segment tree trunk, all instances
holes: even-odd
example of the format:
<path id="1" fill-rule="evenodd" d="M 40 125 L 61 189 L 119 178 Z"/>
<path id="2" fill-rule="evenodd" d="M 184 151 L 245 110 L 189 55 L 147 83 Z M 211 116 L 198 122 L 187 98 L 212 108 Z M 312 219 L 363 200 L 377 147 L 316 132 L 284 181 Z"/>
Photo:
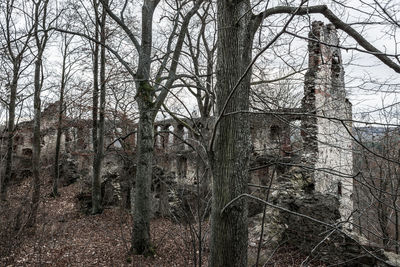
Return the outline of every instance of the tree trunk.
<path id="1" fill-rule="evenodd" d="M 13 143 L 15 123 L 16 96 L 17 91 L 18 79 L 18 75 L 20 67 L 20 63 L 14 61 L 13 70 L 13 78 L 12 83 L 10 87 L 10 95 L 9 112 L 7 130 L 8 133 L 7 138 L 7 148 L 6 163 L 5 174 L 0 178 L 2 178 L 0 186 L 1 186 L 0 195 L 1 200 L 4 201 L 7 199 L 7 187 L 12 175 L 13 153 Z"/>
<path id="2" fill-rule="evenodd" d="M 102 208 L 101 201 L 102 203 L 101 188 L 101 179 L 100 175 L 101 171 L 103 155 L 104 147 L 104 135 L 105 113 L 105 101 L 106 87 L 105 66 L 106 62 L 105 53 L 105 47 L 101 45 L 100 58 L 100 107 L 98 129 L 98 136 L 96 154 L 94 158 L 93 178 L 92 185 L 92 214 L 102 213 Z M 104 5 L 103 8 L 101 22 L 101 27 L 100 40 L 102 44 L 105 44 L 106 38 L 105 28 L 106 16 L 106 11 Z"/>
<path id="3" fill-rule="evenodd" d="M 159 208 L 159 213 L 162 218 L 169 216 L 170 212 L 170 207 L 168 199 L 168 194 L 167 177 L 163 177 L 163 179 L 160 178 L 160 189 Z"/>
<path id="4" fill-rule="evenodd" d="M 33 226 L 36 221 L 36 217 L 39 204 L 40 194 L 40 157 L 41 145 L 40 128 L 41 112 L 40 85 L 41 64 L 42 64 L 40 51 L 38 57 L 35 63 L 34 86 L 34 126 L 33 130 L 32 155 L 32 165 L 33 183 L 33 187 L 31 208 L 31 212 L 29 220 L 28 226 Z"/>
<path id="5" fill-rule="evenodd" d="M 393 203 L 395 219 L 395 250 L 396 254 L 399 254 L 399 221 L 399 211 L 398 213 L 396 202 L 397 202 L 397 198 L 395 198 L 395 201 Z"/>
<path id="6" fill-rule="evenodd" d="M 57 130 L 56 143 L 55 154 L 54 171 L 53 186 L 53 190 L 52 195 L 55 197 L 59 196 L 58 188 L 59 178 L 59 165 L 60 149 L 61 145 L 62 127 L 63 106 L 64 90 L 64 89 L 62 85 L 60 93 L 59 106 L 58 121 Z"/>
<path id="7" fill-rule="evenodd" d="M 211 245 L 210 266 L 214 267 L 233 266 L 247 266 L 247 201 L 243 198 L 235 202 L 221 214 L 222 209 L 234 198 L 247 192 L 250 145 L 250 128 L 246 113 L 239 113 L 223 116 L 217 126 L 216 137 L 213 149 L 215 154 L 211 154 L 213 177 L 213 196 L 211 220 L 212 225 L 211 236 Z M 245 77 L 231 96 L 232 91 L 251 61 L 252 35 L 250 26 L 251 20 L 251 9 L 249 1 L 218 1 L 218 29 L 217 82 L 216 86 L 217 100 L 217 116 L 235 111 L 247 111 L 249 107 L 250 74 Z"/>
<path id="8" fill-rule="evenodd" d="M 93 57 L 93 84 L 92 107 L 92 133 L 93 155 L 93 161 L 92 165 L 93 169 L 92 186 L 92 203 L 94 198 L 93 195 L 93 186 L 95 178 L 95 173 L 97 161 L 96 159 L 97 155 L 98 141 L 98 113 L 99 91 L 99 44 L 94 42 Z M 99 27 L 98 16 L 99 18 L 98 9 L 98 0 L 93 0 L 93 4 L 95 16 L 95 40 L 99 40 Z"/>
<path id="9" fill-rule="evenodd" d="M 68 47 L 67 42 L 64 47 L 63 56 L 62 68 L 61 79 L 60 93 L 59 104 L 59 109 L 58 118 L 57 131 L 56 142 L 55 155 L 54 172 L 53 187 L 53 191 L 52 193 L 54 197 L 60 196 L 59 195 L 58 189 L 59 177 L 59 163 L 60 151 L 62 131 L 64 100 L 64 94 L 66 83 L 66 67 L 67 49 Z"/>
<path id="10" fill-rule="evenodd" d="M 98 105 L 99 91 L 98 78 L 99 72 L 98 68 L 99 48 L 99 44 L 94 42 L 93 57 L 93 80 L 92 113 L 92 139 L 94 155 L 93 164 L 93 170 L 95 163 L 95 157 L 97 153 L 97 132 L 98 110 Z M 93 4 L 95 12 L 95 28 L 96 26 L 95 33 L 95 40 L 99 40 L 98 17 L 98 4 L 97 0 L 93 0 Z"/>
<path id="11" fill-rule="evenodd" d="M 142 9 L 142 37 L 137 76 L 136 77 L 137 99 L 139 111 L 139 121 L 137 141 L 137 165 L 135 187 L 134 202 L 133 230 L 132 235 L 132 252 L 136 254 L 149 255 L 154 253 L 151 245 L 150 234 L 151 196 L 151 189 L 154 136 L 154 104 L 153 100 L 154 96 L 154 89 L 149 83 L 151 59 L 153 14 L 159 0 L 145 0 Z"/>
<path id="12" fill-rule="evenodd" d="M 39 23 L 42 23 L 42 29 L 45 29 L 46 25 L 47 12 L 47 8 L 49 0 L 35 2 L 34 25 L 35 28 L 34 33 L 36 44 L 37 52 L 35 64 L 34 79 L 34 120 L 32 150 L 32 162 L 33 186 L 31 209 L 30 217 L 27 223 L 28 226 L 33 226 L 36 221 L 37 214 L 40 198 L 40 189 L 41 185 L 40 176 L 40 163 L 41 141 L 41 132 L 40 128 L 41 118 L 41 101 L 40 96 L 43 83 L 42 68 L 42 63 L 43 53 L 48 40 L 48 35 L 47 31 L 43 31 L 43 36 L 39 36 Z"/>
<path id="13" fill-rule="evenodd" d="M 135 188 L 134 213 L 134 219 L 132 243 L 133 252 L 137 254 L 150 255 L 153 253 L 150 241 L 150 227 L 151 205 L 151 188 L 152 174 L 153 152 L 153 120 L 151 110 L 153 104 L 151 101 L 151 91 L 146 92 L 148 84 L 143 82 L 139 89 L 143 94 L 138 101 L 140 113 L 138 132 L 138 140 L 137 155 L 141 155 L 137 157 L 137 164 Z M 145 95 L 148 95 L 147 100 Z"/>

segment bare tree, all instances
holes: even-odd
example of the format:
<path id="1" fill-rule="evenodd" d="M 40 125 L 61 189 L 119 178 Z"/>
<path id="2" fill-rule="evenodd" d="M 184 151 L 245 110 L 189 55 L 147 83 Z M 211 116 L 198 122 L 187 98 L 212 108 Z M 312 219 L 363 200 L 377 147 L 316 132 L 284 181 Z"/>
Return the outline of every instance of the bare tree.
<path id="1" fill-rule="evenodd" d="M 17 11 L 19 7 L 19 3 L 14 0 L 8 0 L 0 4 L 3 19 L 0 25 L 3 38 L 1 44 L 4 54 L 12 69 L 8 79 L 8 86 L 10 91 L 10 95 L 8 101 L 4 99 L 2 101 L 7 104 L 8 108 L 7 143 L 7 151 L 5 173 L 1 178 L 0 188 L 1 186 L 1 199 L 6 201 L 7 191 L 7 183 L 11 180 L 13 160 L 13 142 L 15 126 L 17 90 L 19 81 L 21 74 L 26 68 L 23 64 L 24 57 L 28 47 L 33 29 L 33 27 L 26 23 L 21 31 L 15 17 L 19 15 Z M 22 5 L 22 9 L 24 9 L 25 5 Z"/>
<path id="2" fill-rule="evenodd" d="M 117 16 L 103 0 L 102 2 L 111 18 L 124 30 L 136 49 L 139 57 L 136 73 L 124 62 L 120 60 L 132 75 L 135 81 L 136 87 L 136 95 L 139 111 L 139 119 L 137 139 L 137 164 L 135 184 L 134 209 L 134 220 L 132 240 L 132 249 L 135 253 L 148 255 L 154 253 L 150 241 L 150 216 L 151 212 L 150 201 L 153 155 L 154 134 L 153 131 L 155 118 L 167 95 L 176 77 L 175 77 L 187 28 L 191 18 L 199 8 L 203 1 L 193 1 L 193 6 L 189 11 L 182 19 L 180 30 L 175 27 L 169 38 L 167 46 L 168 48 L 167 54 L 172 54 L 171 59 L 167 56 L 165 56 L 155 78 L 156 83 L 151 83 L 151 72 L 153 35 L 152 31 L 153 27 L 153 18 L 154 12 L 159 3 L 159 0 L 144 0 L 142 8 L 142 12 L 141 39 L 140 44 L 135 35 L 124 21 L 123 12 L 121 18 Z M 167 69 L 167 62 L 171 62 L 165 79 L 161 76 Z M 177 37 L 174 49 L 171 47 L 176 35 Z M 162 85 L 158 82 L 165 80 L 165 84 Z M 160 89 L 160 93 L 156 95 L 157 90 Z"/>
<path id="3" fill-rule="evenodd" d="M 238 111 L 244 111 L 249 110 L 250 72 L 245 69 L 250 65 L 252 51 L 251 46 L 254 34 L 250 12 L 251 8 L 250 1 L 238 1 L 232 2 L 218 1 L 218 27 L 217 82 L 216 86 L 217 100 L 217 124 L 215 130 L 215 140 L 211 139 L 211 155 L 213 182 L 212 224 L 210 266 L 247 266 L 247 205 L 246 200 L 242 200 L 224 213 L 220 212 L 228 202 L 238 196 L 247 192 L 247 187 L 250 145 L 249 125 L 245 114 L 239 113 L 232 115 L 224 116 L 225 113 L 234 113 Z M 237 40 L 235 43 L 230 40 Z"/>
<path id="4" fill-rule="evenodd" d="M 58 185 L 60 173 L 60 163 L 59 163 L 61 144 L 61 140 L 63 129 L 63 119 L 65 112 L 65 103 L 64 99 L 67 83 L 71 76 L 71 72 L 73 63 L 68 64 L 67 62 L 70 50 L 69 48 L 72 41 L 73 37 L 69 37 L 69 36 L 65 34 L 61 36 L 62 40 L 62 45 L 61 49 L 62 53 L 61 78 L 60 85 L 59 104 L 58 117 L 57 131 L 55 152 L 54 169 L 53 185 L 53 189 L 52 193 L 55 198 L 59 195 L 58 189 Z"/>
<path id="5" fill-rule="evenodd" d="M 41 100 L 40 96 L 44 81 L 43 74 L 43 66 L 42 64 L 43 56 L 49 37 L 47 29 L 48 27 L 47 21 L 48 17 L 48 6 L 49 0 L 42 0 L 44 1 L 33 2 L 34 6 L 34 12 L 33 19 L 34 29 L 33 34 L 35 41 L 36 50 L 35 59 L 34 84 L 34 120 L 32 150 L 32 162 L 33 184 L 32 201 L 30 218 L 27 225 L 32 226 L 35 224 L 40 198 L 41 177 L 40 176 L 40 162 L 41 140 L 40 132 L 41 110 Z"/>
<path id="6" fill-rule="evenodd" d="M 101 204 L 102 199 L 101 196 L 101 183 L 100 176 L 104 145 L 104 126 L 105 122 L 106 80 L 105 74 L 106 62 L 106 50 L 105 46 L 106 38 L 106 11 L 105 7 L 109 2 L 105 0 L 101 16 L 100 29 L 100 42 L 102 45 L 100 51 L 100 99 L 99 122 L 95 122 L 97 119 L 96 111 L 97 107 L 97 96 L 96 77 L 94 82 L 93 103 L 93 126 L 97 126 L 96 134 L 94 129 L 93 132 L 93 142 L 96 147 L 94 147 L 95 154 L 94 159 L 93 170 L 92 193 L 92 214 L 100 213 L 102 209 Z M 94 64 L 97 64 L 97 55 L 95 54 Z M 97 53 L 98 44 L 95 44 L 95 53 Z M 93 7 L 97 10 L 97 3 Z M 96 33 L 97 35 L 97 26 L 96 22 Z M 94 71 L 98 67 L 94 66 Z M 97 11 L 96 14 L 96 20 L 97 22 Z M 93 74 L 96 75 L 96 70 Z"/>

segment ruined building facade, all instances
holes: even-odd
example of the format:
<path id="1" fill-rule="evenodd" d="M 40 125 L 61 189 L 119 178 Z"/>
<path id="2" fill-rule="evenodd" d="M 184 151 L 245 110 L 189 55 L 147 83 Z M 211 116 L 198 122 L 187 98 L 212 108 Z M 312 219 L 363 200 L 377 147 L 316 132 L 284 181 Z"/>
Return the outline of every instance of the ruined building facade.
<path id="1" fill-rule="evenodd" d="M 252 162 L 251 183 L 266 185 L 272 174 L 278 183 L 293 166 L 298 166 L 308 173 L 310 190 L 335 195 L 340 199 L 341 220 L 347 220 L 352 211 L 352 158 L 351 121 L 352 115 L 350 102 L 347 100 L 344 85 L 344 75 L 338 37 L 334 27 L 320 22 L 314 22 L 309 37 L 309 68 L 305 76 L 304 95 L 301 108 L 274 110 L 261 114 L 251 115 Z M 199 129 L 206 135 L 213 124 L 213 117 L 206 120 L 198 118 L 191 121 L 178 122 L 172 119 L 155 122 L 155 162 L 166 173 L 171 174 L 177 182 L 195 183 L 199 173 L 199 162 L 206 157 L 205 150 L 197 136 L 187 129 L 187 125 Z M 130 121 L 108 121 L 106 125 L 107 130 L 105 139 L 106 151 L 103 167 L 103 173 L 111 173 L 114 177 L 122 176 L 121 169 L 116 167 L 125 162 L 134 163 L 136 144 L 136 124 Z M 61 151 L 76 162 L 81 175 L 90 177 L 91 171 L 92 144 L 91 139 L 91 120 L 64 119 Z M 32 122 L 24 122 L 16 126 L 14 154 L 15 162 L 15 171 L 29 170 L 29 164 L 32 153 L 31 137 L 32 133 Z M 52 104 L 42 112 L 42 155 L 51 155 L 55 149 L 58 104 Z M 111 185 L 121 190 L 122 178 Z M 0 143 L 4 145 L 0 152 L 5 152 L 5 137 Z M 127 174 L 134 171 L 126 169 Z M 293 136 L 296 131 L 300 136 Z M 126 154 L 120 155 L 122 150 Z M 271 171 L 274 165 L 276 170 Z"/>
<path id="2" fill-rule="evenodd" d="M 343 220 L 348 220 L 353 210 L 351 197 L 353 192 L 353 162 L 351 129 L 352 107 L 346 96 L 344 81 L 344 73 L 341 53 L 339 47 L 339 41 L 336 30 L 333 25 L 324 26 L 322 22 L 314 22 L 308 38 L 319 40 L 320 42 L 309 41 L 309 68 L 305 76 L 303 107 L 306 115 L 302 121 L 302 128 L 304 132 L 304 141 L 303 162 L 312 169 L 315 183 L 315 190 L 322 193 L 332 193 L 338 196 L 340 201 L 340 212 Z"/>

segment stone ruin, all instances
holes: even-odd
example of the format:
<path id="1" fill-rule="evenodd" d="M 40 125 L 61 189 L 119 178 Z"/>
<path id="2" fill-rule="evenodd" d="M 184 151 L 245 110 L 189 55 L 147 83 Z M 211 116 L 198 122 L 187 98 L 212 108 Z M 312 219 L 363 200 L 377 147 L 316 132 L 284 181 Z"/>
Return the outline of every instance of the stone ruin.
<path id="1" fill-rule="evenodd" d="M 262 221 L 263 213 L 256 214 L 250 222 L 250 245 L 256 246 L 260 238 L 261 227 L 264 226 L 263 237 L 264 245 L 274 249 L 283 243 L 291 244 L 310 256 L 304 263 L 306 267 L 310 261 L 315 258 L 327 263 L 343 266 L 400 266 L 400 260 L 397 255 L 383 250 L 380 246 L 369 241 L 352 231 L 353 195 L 353 168 L 352 107 L 346 96 L 342 60 L 337 33 L 334 25 L 325 25 L 321 22 L 314 22 L 309 37 L 309 67 L 305 76 L 304 93 L 301 110 L 291 110 L 286 117 L 286 122 L 297 118 L 292 114 L 300 114 L 301 124 L 302 147 L 300 155 L 287 154 L 291 146 L 287 136 L 283 138 L 281 151 L 290 158 L 277 163 L 289 167 L 282 167 L 274 177 L 270 175 L 273 180 L 269 185 L 269 189 L 264 189 L 264 200 L 266 196 L 270 205 L 266 207 L 266 214 L 263 226 Z"/>
<path id="2" fill-rule="evenodd" d="M 252 155 L 251 159 L 250 193 L 260 198 L 265 199 L 283 209 L 267 207 L 263 240 L 271 247 L 285 241 L 327 262 L 342 261 L 349 265 L 356 263 L 370 266 L 388 259 L 379 249 L 368 244 L 368 249 L 376 249 L 368 253 L 360 244 L 366 245 L 351 233 L 353 205 L 353 163 L 351 130 L 352 107 L 346 96 L 342 58 L 336 29 L 331 25 L 325 25 L 321 22 L 314 22 L 308 38 L 309 67 L 305 76 L 304 97 L 300 108 L 274 110 L 251 116 Z M 155 166 L 153 186 L 155 200 L 168 199 L 172 202 L 180 197 L 188 205 L 193 199 L 188 192 L 197 197 L 195 187 L 199 182 L 199 176 L 208 168 L 202 161 L 206 156 L 201 140 L 186 127 L 198 128 L 207 137 L 214 118 L 177 121 L 172 119 L 155 122 Z M 137 124 L 126 119 L 107 121 L 106 126 L 104 161 L 102 171 L 102 191 L 105 204 L 117 204 L 130 207 L 130 189 L 135 170 L 135 160 Z M 62 144 L 61 183 L 67 185 L 79 178 L 90 184 L 93 153 L 91 135 L 92 121 L 87 119 L 72 119 L 65 117 L 63 123 Z M 15 177 L 29 174 L 32 151 L 32 121 L 18 124 L 14 140 Z M 53 103 L 42 112 L 42 147 L 43 161 L 52 159 L 55 149 L 58 103 Z M 250 201 L 250 245 L 257 243 L 260 234 L 263 203 Z M 172 203 L 169 207 L 155 201 L 155 210 L 175 209 Z M 5 136 L 0 136 L 0 144 L 5 144 Z M 90 199 L 85 193 L 80 197 Z M 6 151 L 3 145 L 0 152 Z"/>

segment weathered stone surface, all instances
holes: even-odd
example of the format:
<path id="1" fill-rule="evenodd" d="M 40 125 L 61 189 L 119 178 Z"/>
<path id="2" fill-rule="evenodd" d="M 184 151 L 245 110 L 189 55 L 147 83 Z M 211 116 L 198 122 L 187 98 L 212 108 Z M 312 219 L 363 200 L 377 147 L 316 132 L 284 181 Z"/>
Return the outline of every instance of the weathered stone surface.
<path id="1" fill-rule="evenodd" d="M 102 201 L 102 205 L 105 206 L 119 205 L 122 200 L 122 188 L 121 184 L 124 177 L 122 176 L 123 170 L 123 162 L 119 162 L 117 157 L 109 157 L 104 160 L 102 169 L 101 170 L 101 181 Z"/>
<path id="2" fill-rule="evenodd" d="M 80 174 L 78 168 L 76 160 L 69 156 L 69 154 L 66 154 L 61 158 L 59 166 L 59 176 L 60 174 L 59 180 L 59 184 L 62 186 L 67 186 L 75 182 L 80 178 Z"/>
<path id="3" fill-rule="evenodd" d="M 264 225 L 263 246 L 272 250 L 280 244 L 285 243 L 296 247 L 306 255 L 320 260 L 329 264 L 337 264 L 341 266 L 387 266 L 387 263 L 392 266 L 398 266 L 399 258 L 395 255 L 391 253 L 387 253 L 377 247 L 365 242 L 364 239 L 344 229 L 339 225 L 337 225 L 337 230 L 325 224 L 334 226 L 340 217 L 339 208 L 339 201 L 336 196 L 317 193 L 312 194 L 296 195 L 280 195 L 285 197 L 282 199 L 278 199 L 279 203 L 278 205 L 293 212 L 291 213 L 277 209 L 267 207 Z M 249 228 L 249 245 L 256 247 L 259 241 L 261 231 L 262 213 L 251 218 Z"/>
<path id="4" fill-rule="evenodd" d="M 344 223 L 340 221 L 341 217 L 340 210 L 340 202 L 337 195 L 315 191 L 312 178 L 309 171 L 293 166 L 285 175 L 280 176 L 272 186 L 273 190 L 269 201 L 283 209 L 267 207 L 264 225 L 263 246 L 272 250 L 280 244 L 284 243 L 296 247 L 306 255 L 310 255 L 310 258 L 316 258 L 329 264 L 338 264 L 342 266 L 386 266 L 385 261 L 389 260 L 384 251 L 354 233 L 347 230 Z M 249 232 L 249 240 L 250 246 L 257 246 L 261 232 L 262 212 L 250 219 Z M 397 259 L 392 256 L 392 263 Z"/>
<path id="5" fill-rule="evenodd" d="M 264 226 L 262 240 L 262 248 L 271 248 L 271 251 L 277 247 L 284 239 L 284 233 L 287 227 L 287 225 L 283 222 L 280 211 L 270 207 L 266 207 L 266 213 L 264 221 Z M 262 223 L 263 213 L 259 213 L 249 219 L 249 245 L 254 247 L 258 246 L 262 229 Z"/>
<path id="6" fill-rule="evenodd" d="M 392 266 L 400 266 L 400 255 L 390 252 L 385 251 L 384 254 L 385 255 L 387 259 L 386 263 Z"/>
<path id="7" fill-rule="evenodd" d="M 315 190 L 322 193 L 336 194 L 340 202 L 340 211 L 342 219 L 350 218 L 353 208 L 353 203 L 351 197 L 353 190 L 353 161 L 352 148 L 353 138 L 348 134 L 351 129 L 352 107 L 346 96 L 341 52 L 338 47 L 339 39 L 335 27 L 331 24 L 326 25 L 319 21 L 314 21 L 309 36 L 312 40 L 308 43 L 309 59 L 309 67 L 305 76 L 303 106 L 307 114 L 302 121 L 303 141 L 303 164 L 309 168 L 315 182 Z M 351 227 L 349 223 L 346 227 Z M 345 120 L 343 122 L 337 119 Z"/>
<path id="8" fill-rule="evenodd" d="M 282 201 L 289 210 L 299 214 L 292 214 L 285 212 L 281 213 L 282 219 L 287 226 L 284 236 L 288 243 L 295 246 L 306 254 L 312 258 L 316 258 L 330 264 L 337 264 L 341 266 L 379 266 L 388 260 L 382 250 L 369 244 L 363 244 L 361 238 L 343 228 L 337 221 L 340 217 L 339 209 L 340 205 L 337 197 L 332 195 L 322 194 L 317 192 L 311 195 L 304 195 L 303 197 L 289 200 L 287 199 Z M 336 226 L 337 230 L 325 224 Z M 303 217 L 308 216 L 309 218 Z"/>

